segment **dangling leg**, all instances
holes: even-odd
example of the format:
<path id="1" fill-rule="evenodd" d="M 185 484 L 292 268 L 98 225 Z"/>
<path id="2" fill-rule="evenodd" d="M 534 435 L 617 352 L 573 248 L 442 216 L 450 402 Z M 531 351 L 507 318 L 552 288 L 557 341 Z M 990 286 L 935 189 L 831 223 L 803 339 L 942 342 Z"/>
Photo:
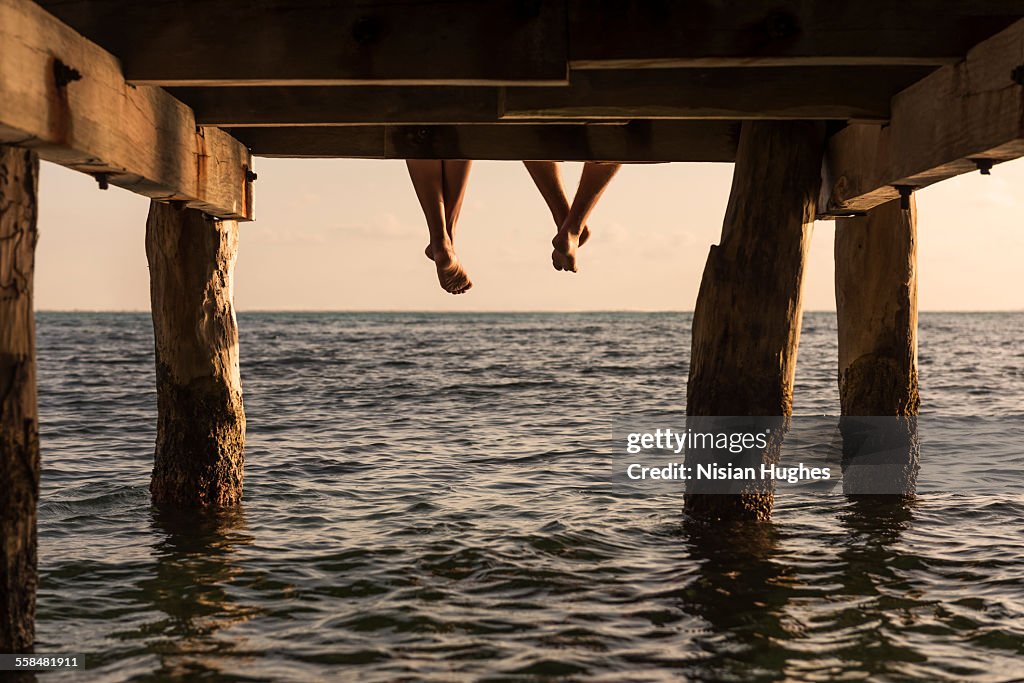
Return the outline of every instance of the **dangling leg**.
<path id="1" fill-rule="evenodd" d="M 576 250 L 582 242 L 582 232 L 589 216 L 610 181 L 619 170 L 621 164 L 587 162 L 584 167 L 578 189 L 568 213 L 552 243 L 554 249 L 552 258 L 557 270 L 560 257 L 564 260 L 564 270 L 577 272 L 576 257 Z"/>
<path id="2" fill-rule="evenodd" d="M 436 267 L 440 286 L 447 291 L 454 294 L 463 293 L 471 287 L 472 283 L 457 259 L 447 227 L 444 185 L 444 162 L 437 160 L 407 160 L 407 167 L 427 223 L 430 239 L 429 248 Z M 464 192 L 465 178 L 463 174 L 462 185 Z"/>
<path id="3" fill-rule="evenodd" d="M 454 247 L 454 234 L 468 182 L 468 177 L 472 162 L 471 160 L 442 160 L 442 187 L 446 230 L 450 241 Z M 427 258 L 433 260 L 432 246 L 428 243 L 425 252 Z"/>
<path id="4" fill-rule="evenodd" d="M 445 210 L 446 231 L 453 246 L 456 225 L 460 214 L 463 201 L 468 182 L 468 177 L 472 164 L 472 160 L 444 160 L 443 165 L 443 186 Z"/>
<path id="5" fill-rule="evenodd" d="M 570 206 L 563 186 L 559 167 L 557 163 L 548 161 L 523 161 L 535 184 L 548 206 L 554 220 L 556 231 L 560 228 L 568 215 Z M 558 270 L 565 270 L 565 261 L 561 254 L 553 251 L 553 265 Z M 589 239 L 590 233 L 589 228 L 584 224 L 579 239 L 579 246 L 583 245 Z"/>

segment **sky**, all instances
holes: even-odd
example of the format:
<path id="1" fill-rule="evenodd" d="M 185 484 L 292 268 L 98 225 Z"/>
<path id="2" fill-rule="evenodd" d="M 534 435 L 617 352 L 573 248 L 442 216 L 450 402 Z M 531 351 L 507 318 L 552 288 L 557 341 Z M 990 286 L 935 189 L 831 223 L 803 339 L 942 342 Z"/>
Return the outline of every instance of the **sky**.
<path id="1" fill-rule="evenodd" d="M 455 243 L 475 286 L 469 293 L 455 297 L 440 290 L 432 263 L 422 254 L 428 235 L 403 161 L 261 159 L 257 160 L 256 221 L 241 224 L 235 287 L 237 310 L 382 310 L 463 311 L 692 310 L 709 247 L 718 240 L 731 181 L 732 164 L 626 165 L 613 181 L 589 221 L 594 237 L 581 251 L 579 274 L 556 272 L 550 264 L 550 239 L 555 229 L 545 205 L 519 162 L 477 162 L 473 168 Z M 1023 310 L 1024 301 L 1024 159 L 996 166 L 988 177 L 973 172 L 917 192 L 920 310 Z M 148 199 L 115 187 L 99 192 L 94 178 L 44 162 L 40 184 L 40 239 L 37 251 L 35 303 L 37 310 L 149 311 L 148 274 L 144 242 Z M 806 310 L 834 310 L 833 222 L 816 223 L 803 293 Z M 567 191 L 574 191 L 582 164 L 563 163 Z"/>

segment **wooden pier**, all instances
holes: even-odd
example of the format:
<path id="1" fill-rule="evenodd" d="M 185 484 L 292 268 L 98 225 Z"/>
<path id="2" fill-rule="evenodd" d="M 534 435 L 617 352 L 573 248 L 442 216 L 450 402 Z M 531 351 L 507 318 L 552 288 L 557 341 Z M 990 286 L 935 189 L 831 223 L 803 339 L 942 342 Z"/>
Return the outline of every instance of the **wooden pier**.
<path id="1" fill-rule="evenodd" d="M 35 586 L 35 520 L 39 471 L 32 294 L 39 158 L 66 166 L 153 199 L 145 238 L 151 273 L 159 421 L 151 494 L 161 505 L 216 506 L 236 504 L 242 494 L 245 421 L 231 280 L 237 246 L 254 214 L 255 156 L 301 157 L 586 160 L 633 162 L 736 162 L 721 241 L 709 254 L 695 313 L 687 408 L 691 415 L 790 415 L 800 325 L 802 280 L 813 220 L 838 217 L 836 244 L 840 387 L 843 415 L 913 415 L 917 412 L 915 189 L 1024 155 L 1024 0 L 773 0 L 359 0 L 352 2 L 264 0 L 183 0 L 155 3 L 124 0 L 0 0 L 0 491 L 0 652 L 28 652 L 32 648 Z M 688 500 L 688 511 L 706 517 L 769 517 L 771 494 Z"/>

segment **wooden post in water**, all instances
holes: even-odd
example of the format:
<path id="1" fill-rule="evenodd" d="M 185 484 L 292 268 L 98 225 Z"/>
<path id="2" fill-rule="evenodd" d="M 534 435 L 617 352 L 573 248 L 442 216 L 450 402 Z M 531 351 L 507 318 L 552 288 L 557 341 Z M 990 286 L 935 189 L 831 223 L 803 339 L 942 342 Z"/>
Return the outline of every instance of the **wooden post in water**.
<path id="1" fill-rule="evenodd" d="M 917 338 L 916 204 L 912 195 L 905 209 L 897 199 L 873 208 L 863 217 L 837 219 L 835 243 L 835 273 L 838 333 L 838 378 L 841 406 L 840 429 L 843 441 L 843 480 L 845 493 L 907 496 L 915 493 L 919 448 L 916 416 L 919 408 Z"/>
<path id="2" fill-rule="evenodd" d="M 0 653 L 23 653 L 32 652 L 37 582 L 37 550 L 36 527 L 40 469 L 39 455 L 33 300 L 34 257 L 37 238 L 37 194 L 39 163 L 37 155 L 29 150 L 0 145 Z"/>
<path id="3" fill-rule="evenodd" d="M 687 404 L 687 416 L 776 416 L 783 430 L 791 413 L 793 386 L 802 313 L 803 272 L 816 212 L 824 142 L 824 127 L 816 122 L 743 122 L 731 190 L 719 246 L 711 246 L 694 312 Z M 701 493 L 698 485 L 687 489 L 685 510 L 697 518 L 770 518 L 773 501 L 772 488 L 755 486 L 736 495 Z M 761 458 L 765 463 L 777 459 L 781 438 L 773 438 Z"/>
<path id="4" fill-rule="evenodd" d="M 916 204 L 911 195 L 909 209 L 901 209 L 900 200 L 893 200 L 870 210 L 866 217 L 837 218 L 835 242 L 835 278 L 838 328 L 839 384 L 842 414 L 854 416 L 912 416 L 918 414 L 917 319 Z"/>
<path id="5" fill-rule="evenodd" d="M 238 243 L 238 227 L 236 221 L 214 220 L 199 211 L 153 201 L 147 222 L 146 246 L 151 278 L 151 302 L 155 341 L 159 418 L 151 492 L 155 503 L 197 507 L 233 505 L 242 497 L 245 420 L 240 379 L 237 325 L 233 305 L 233 275 Z"/>

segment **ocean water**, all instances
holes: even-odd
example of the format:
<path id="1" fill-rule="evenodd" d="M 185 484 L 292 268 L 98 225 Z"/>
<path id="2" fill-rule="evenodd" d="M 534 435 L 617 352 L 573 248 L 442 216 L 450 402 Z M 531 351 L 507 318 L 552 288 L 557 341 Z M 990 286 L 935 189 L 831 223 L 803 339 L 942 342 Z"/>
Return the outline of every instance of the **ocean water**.
<path id="1" fill-rule="evenodd" d="M 630 495 L 611 487 L 609 439 L 613 421 L 682 414 L 691 323 L 689 314 L 242 314 L 239 318 L 248 431 L 245 504 L 229 514 L 203 519 L 154 510 L 147 502 L 156 410 L 149 315 L 42 313 L 38 316 L 40 418 L 43 459 L 37 652 L 82 652 L 88 671 L 40 675 L 41 680 L 137 681 L 700 680 L 851 680 L 1004 681 L 1024 679 L 1024 505 L 1021 434 L 1008 428 L 1002 446 L 1009 460 L 988 489 L 931 493 L 903 503 L 860 502 L 843 496 L 778 498 L 772 523 L 705 527 L 683 519 L 680 491 Z M 923 415 L 987 416 L 1024 426 L 1024 314 L 924 314 L 919 325 Z M 798 415 L 836 415 L 834 315 L 805 316 L 794 405 Z M 952 458 L 985 457 L 961 445 Z"/>

